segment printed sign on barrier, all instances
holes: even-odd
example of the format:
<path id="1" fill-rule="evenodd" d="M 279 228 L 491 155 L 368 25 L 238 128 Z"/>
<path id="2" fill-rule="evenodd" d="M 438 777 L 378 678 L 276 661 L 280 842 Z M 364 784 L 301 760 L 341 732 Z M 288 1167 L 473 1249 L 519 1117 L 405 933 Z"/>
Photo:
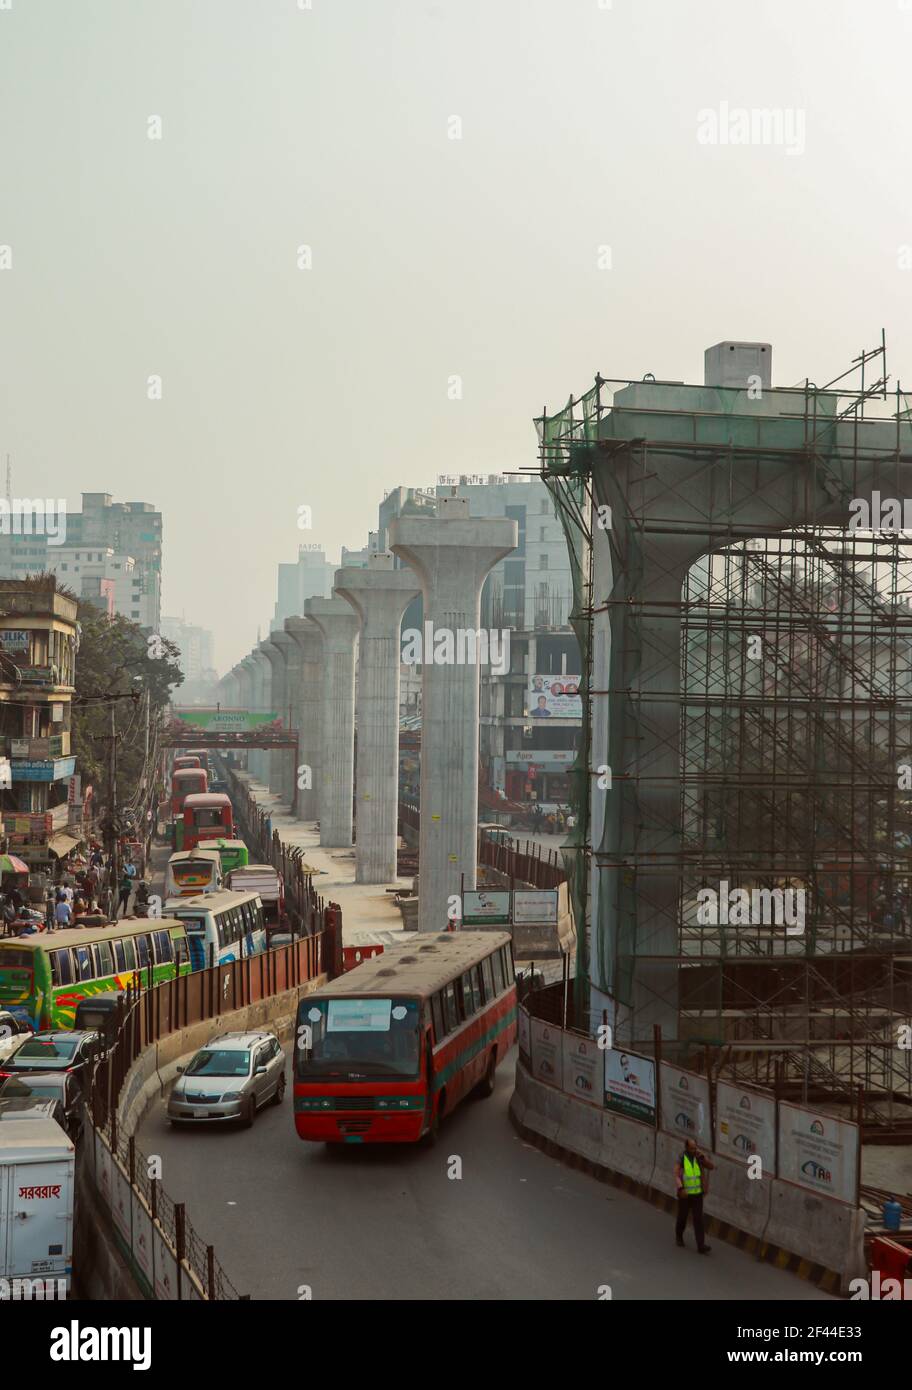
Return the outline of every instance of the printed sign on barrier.
<path id="1" fill-rule="evenodd" d="M 532 1072 L 534 1078 L 555 1086 L 560 1086 L 562 1065 L 561 1048 L 562 1030 L 554 1025 L 545 1023 L 537 1019 L 530 1019 Z"/>
<path id="2" fill-rule="evenodd" d="M 788 1102 L 779 1102 L 779 1179 L 853 1205 L 856 1199 L 859 1156 L 859 1130 L 857 1124 L 835 1118 L 827 1114 L 805 1109 Z"/>
<path id="3" fill-rule="evenodd" d="M 607 1109 L 619 1114 L 654 1125 L 656 1116 L 655 1060 L 640 1055 L 607 1048 L 604 1053 L 604 1101 Z"/>
<path id="4" fill-rule="evenodd" d="M 518 1011 L 518 1042 L 520 1054 L 527 1060 L 531 1057 L 531 1044 L 530 1023 L 529 1014 L 521 1007 Z"/>
<path id="5" fill-rule="evenodd" d="M 600 1082 L 600 1050 L 595 1040 L 578 1036 L 565 1031 L 562 1035 L 562 1088 L 567 1094 L 602 1105 Z"/>
<path id="6" fill-rule="evenodd" d="M 752 1158 L 760 1157 L 763 1176 L 775 1177 L 775 1157 L 776 1103 L 772 1095 L 719 1080 L 716 1085 L 716 1133 L 715 1152 L 745 1164 Z"/>
<path id="7" fill-rule="evenodd" d="M 695 1140 L 697 1144 L 707 1148 L 711 1145 L 709 1084 L 706 1078 L 662 1062 L 660 1069 L 661 1129 L 666 1132 Z"/>

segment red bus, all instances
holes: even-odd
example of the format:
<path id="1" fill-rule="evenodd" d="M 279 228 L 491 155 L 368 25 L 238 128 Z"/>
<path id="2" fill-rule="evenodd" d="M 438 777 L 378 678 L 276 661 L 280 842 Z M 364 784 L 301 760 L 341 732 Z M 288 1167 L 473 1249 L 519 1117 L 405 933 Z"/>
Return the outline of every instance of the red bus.
<path id="1" fill-rule="evenodd" d="M 186 795 L 183 806 L 183 835 L 181 849 L 192 850 L 202 842 L 209 840 L 234 838 L 232 805 L 230 799 L 225 793 L 200 793 Z"/>
<path id="2" fill-rule="evenodd" d="M 172 773 L 188 768 L 198 768 L 201 766 L 200 759 L 194 755 L 183 755 L 175 757 L 173 762 Z"/>
<path id="3" fill-rule="evenodd" d="M 349 1143 L 397 1143 L 436 1139 L 441 1120 L 469 1093 L 493 1094 L 496 1067 L 516 1041 L 517 1003 L 510 934 L 502 932 L 464 931 L 423 936 L 368 960 L 298 1002 L 294 1059 L 294 1111 L 296 1131 L 302 1140 Z"/>
<path id="4" fill-rule="evenodd" d="M 205 793 L 208 788 L 208 775 L 204 769 L 197 767 L 183 769 L 173 772 L 171 782 L 171 810 L 172 818 L 175 822 L 182 816 L 184 801 L 187 795 Z"/>

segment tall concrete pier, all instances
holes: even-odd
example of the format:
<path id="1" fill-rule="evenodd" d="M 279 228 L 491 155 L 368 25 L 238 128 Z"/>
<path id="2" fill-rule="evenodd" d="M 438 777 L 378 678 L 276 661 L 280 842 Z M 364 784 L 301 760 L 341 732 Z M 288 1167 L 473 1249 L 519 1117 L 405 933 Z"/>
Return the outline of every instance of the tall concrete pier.
<path id="1" fill-rule="evenodd" d="M 354 759 L 354 697 L 355 677 L 354 654 L 359 621 L 348 603 L 339 598 L 312 598 L 305 601 L 305 615 L 318 626 L 323 636 L 323 646 L 322 763 L 318 792 L 320 823 L 320 844 L 325 847 L 348 847 L 352 846 Z"/>
<path id="2" fill-rule="evenodd" d="M 298 653 L 298 661 L 291 693 L 293 709 L 296 713 L 299 738 L 297 815 L 299 820 L 316 821 L 319 815 L 318 795 L 322 763 L 323 647 L 322 631 L 311 620 L 301 617 L 292 617 L 285 620 L 284 630 L 293 640 Z"/>
<path id="3" fill-rule="evenodd" d="M 415 573 L 408 569 L 395 569 L 392 553 L 370 554 L 367 569 L 346 567 L 336 571 L 334 592 L 351 604 L 360 622 L 358 687 L 356 712 L 357 748 L 356 882 L 370 884 L 395 883 L 397 864 L 398 754 L 400 663 L 400 624 L 407 604 L 421 592 Z"/>
<path id="4" fill-rule="evenodd" d="M 262 647 L 262 643 L 252 650 L 254 703 L 253 709 L 259 713 L 271 711 L 272 665 Z M 248 761 L 251 771 L 258 781 L 268 785 L 269 768 L 267 752 L 261 749 L 251 750 Z"/>
<path id="5" fill-rule="evenodd" d="M 481 585 L 493 566 L 517 546 L 518 526 L 513 520 L 471 518 L 466 499 L 440 498 L 437 517 L 398 517 L 389 527 L 390 549 L 412 567 L 421 582 L 424 601 L 424 631 L 452 633 L 453 659 L 446 660 L 446 650 L 423 651 L 421 767 L 421 813 L 419 851 L 419 930 L 440 932 L 447 924 L 448 899 L 476 886 L 478 805 L 479 681 L 478 648 L 474 660 L 460 660 L 459 634 L 479 633 Z"/>
<path id="6" fill-rule="evenodd" d="M 261 643 L 260 650 L 269 662 L 268 689 L 267 703 L 269 708 L 277 714 L 282 724 L 286 724 L 285 660 L 283 651 L 270 636 Z M 282 777 L 282 762 L 286 750 L 273 749 L 265 751 L 265 762 L 270 792 L 281 796 L 283 792 Z"/>
<path id="7" fill-rule="evenodd" d="M 290 730 L 294 728 L 290 673 L 297 659 L 297 648 L 292 638 L 282 629 L 271 631 L 269 641 L 272 648 L 278 651 L 281 659 L 274 664 L 273 693 L 274 704 L 284 729 Z M 275 789 L 290 805 L 294 799 L 294 755 L 290 748 L 281 748 L 270 753 L 271 767 L 274 771 Z"/>

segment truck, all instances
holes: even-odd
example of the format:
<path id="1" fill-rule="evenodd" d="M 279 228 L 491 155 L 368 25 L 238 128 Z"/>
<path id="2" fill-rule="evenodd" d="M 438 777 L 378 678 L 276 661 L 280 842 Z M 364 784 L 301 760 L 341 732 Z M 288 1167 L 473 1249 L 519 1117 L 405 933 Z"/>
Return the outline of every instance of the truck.
<path id="1" fill-rule="evenodd" d="M 0 1126 L 0 1300 L 65 1299 L 71 1291 L 75 1180 L 75 1146 L 55 1120 L 38 1118 Z"/>

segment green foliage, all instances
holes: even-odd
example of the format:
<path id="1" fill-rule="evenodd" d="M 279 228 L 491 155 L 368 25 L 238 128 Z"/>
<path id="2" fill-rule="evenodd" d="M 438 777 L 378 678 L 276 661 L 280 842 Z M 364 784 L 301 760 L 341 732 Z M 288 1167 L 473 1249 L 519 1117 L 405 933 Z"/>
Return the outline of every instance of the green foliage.
<path id="1" fill-rule="evenodd" d="M 91 697 L 136 692 L 137 700 L 123 699 L 114 702 L 115 729 L 118 734 L 117 759 L 118 801 L 122 804 L 134 798 L 143 770 L 145 735 L 143 692 L 150 692 L 150 719 L 154 726 L 170 700 L 172 689 L 184 681 L 178 663 L 178 649 L 164 638 L 148 636 L 142 627 L 117 614 L 112 620 L 89 603 L 79 603 L 81 637 L 76 659 L 76 686 L 72 722 L 72 748 L 84 785 L 92 783 L 100 800 L 105 798 L 111 727 L 111 702 Z"/>

